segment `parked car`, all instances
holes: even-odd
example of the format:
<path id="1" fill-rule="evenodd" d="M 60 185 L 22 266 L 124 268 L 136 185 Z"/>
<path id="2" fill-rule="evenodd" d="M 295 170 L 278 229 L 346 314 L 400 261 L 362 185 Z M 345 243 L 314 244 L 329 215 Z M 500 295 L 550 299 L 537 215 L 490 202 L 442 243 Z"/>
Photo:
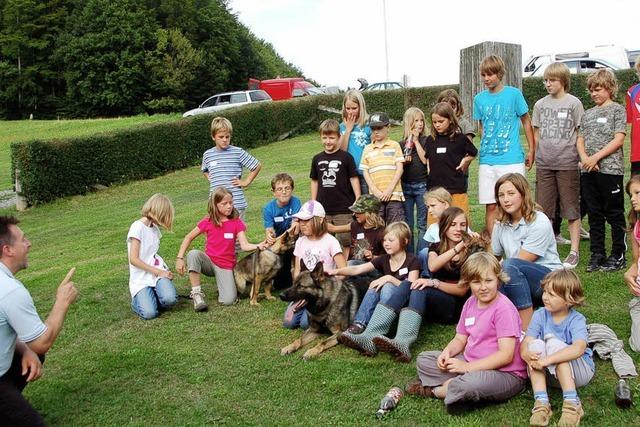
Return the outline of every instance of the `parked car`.
<path id="1" fill-rule="evenodd" d="M 385 90 L 404 89 L 401 83 L 397 82 L 377 82 L 379 83 L 374 83 L 369 85 L 365 87 L 362 91 L 383 90 Z"/>
<path id="2" fill-rule="evenodd" d="M 312 84 L 301 77 L 292 77 L 290 78 L 280 78 L 265 80 L 259 80 L 251 78 L 250 77 L 248 85 L 249 89 L 261 89 L 267 92 L 273 100 L 284 100 L 304 96 L 321 94 L 322 92 Z"/>
<path id="3" fill-rule="evenodd" d="M 572 60 L 587 60 L 592 59 L 604 61 L 620 69 L 626 68 L 628 60 L 627 51 L 624 47 L 617 45 L 601 45 L 586 49 L 582 51 L 577 51 L 561 53 L 549 53 L 534 55 L 527 60 L 524 68 L 523 77 L 527 77 L 533 75 L 533 73 L 543 65 L 554 62 L 561 62 Z"/>
<path id="4" fill-rule="evenodd" d="M 247 91 L 240 91 L 223 93 L 212 96 L 204 101 L 199 107 L 188 111 L 183 114 L 183 117 L 189 117 L 202 114 L 206 114 L 226 109 L 240 106 L 258 102 L 270 102 L 272 99 L 269 94 L 262 90 L 249 90 Z"/>
<path id="5" fill-rule="evenodd" d="M 570 59 L 555 61 L 566 64 L 572 74 L 587 73 L 600 69 L 607 68 L 613 70 L 618 70 L 622 68 L 607 61 L 599 59 L 590 58 L 588 59 Z M 539 65 L 531 75 L 534 77 L 542 77 L 546 69 L 551 63 L 544 63 Z"/>
<path id="6" fill-rule="evenodd" d="M 640 50 L 629 50 L 631 51 L 627 51 L 628 59 L 630 68 L 633 68 L 635 65 L 636 60 L 640 57 Z"/>

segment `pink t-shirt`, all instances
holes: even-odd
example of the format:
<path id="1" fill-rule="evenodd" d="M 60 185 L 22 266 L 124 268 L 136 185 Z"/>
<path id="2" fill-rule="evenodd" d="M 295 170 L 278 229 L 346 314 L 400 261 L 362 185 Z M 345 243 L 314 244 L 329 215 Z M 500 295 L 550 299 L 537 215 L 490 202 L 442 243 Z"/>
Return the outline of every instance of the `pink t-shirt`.
<path id="1" fill-rule="evenodd" d="M 225 269 L 233 269 L 236 263 L 235 244 L 237 234 L 246 230 L 246 226 L 242 220 L 238 218 L 222 222 L 221 226 L 217 226 L 211 222 L 210 218 L 207 216 L 200 221 L 197 226 L 202 232 L 206 234 L 205 252 L 216 266 Z"/>
<path id="2" fill-rule="evenodd" d="M 330 234 L 325 233 L 319 240 L 312 240 L 305 236 L 299 237 L 295 244 L 294 255 L 300 258 L 301 262 L 301 270 L 307 269 L 312 271 L 318 262 L 323 262 L 323 270 L 335 269 L 336 267 L 333 257 L 337 254 L 343 252 L 340 244 L 336 238 Z"/>
<path id="3" fill-rule="evenodd" d="M 635 239 L 638 244 L 640 244 L 640 221 L 637 221 L 635 225 L 633 230 L 633 234 Z M 640 274 L 636 277 L 636 283 L 640 283 Z M 640 272 L 640 258 L 639 256 L 638 263 L 638 271 Z"/>
<path id="4" fill-rule="evenodd" d="M 509 372 L 523 378 L 527 377 L 526 365 L 520 356 L 519 347 L 519 340 L 521 332 L 521 321 L 517 310 L 511 301 L 499 292 L 497 298 L 488 307 L 478 308 L 476 296 L 471 296 L 466 302 L 462 310 L 460 319 L 456 328 L 457 333 L 468 336 L 464 354 L 465 361 L 472 362 L 484 358 L 498 351 L 498 338 L 513 337 L 517 340 L 512 363 L 497 369 L 500 371 Z"/>

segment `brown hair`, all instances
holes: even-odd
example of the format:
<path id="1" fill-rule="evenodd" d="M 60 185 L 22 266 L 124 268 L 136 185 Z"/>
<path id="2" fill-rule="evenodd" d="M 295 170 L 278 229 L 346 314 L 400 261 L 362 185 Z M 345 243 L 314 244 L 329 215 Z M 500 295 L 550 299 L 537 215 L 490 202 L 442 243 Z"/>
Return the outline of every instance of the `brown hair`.
<path id="1" fill-rule="evenodd" d="M 481 61 L 480 66 L 480 73 L 490 75 L 497 75 L 501 81 L 504 76 L 506 68 L 505 64 L 501 57 L 495 55 L 491 55 L 486 57 Z"/>
<path id="2" fill-rule="evenodd" d="M 157 193 L 153 195 L 146 201 L 141 210 L 141 215 L 149 219 L 154 223 L 163 227 L 168 230 L 172 229 L 175 213 L 175 211 L 170 199 L 166 196 L 160 193 Z"/>
<path id="3" fill-rule="evenodd" d="M 447 230 L 451 227 L 452 222 L 460 215 L 464 215 L 468 225 L 469 221 L 467 216 L 463 209 L 454 206 L 445 209 L 439 220 L 439 233 L 440 241 L 437 253 L 442 254 L 456 246 L 454 245 L 450 245 L 446 235 Z M 466 248 L 461 251 L 459 260 L 454 263 L 449 263 L 453 265 L 451 266 L 460 265 L 465 261 L 467 254 Z"/>
<path id="4" fill-rule="evenodd" d="M 435 114 L 439 116 L 449 120 L 450 122 L 448 129 L 445 131 L 445 135 L 448 135 L 452 140 L 456 133 L 460 133 L 459 123 L 455 113 L 451 106 L 448 102 L 439 102 L 432 108 L 431 112 L 432 116 Z M 437 138 L 438 134 L 433 123 L 433 117 L 431 117 L 431 136 L 435 139 Z"/>
<path id="5" fill-rule="evenodd" d="M 583 289 L 579 278 L 573 270 L 565 269 L 557 269 L 547 274 L 540 283 L 541 288 L 546 291 L 551 291 L 560 297 L 572 307 L 583 305 L 585 300 Z"/>
<path id="6" fill-rule="evenodd" d="M 279 182 L 285 182 L 290 184 L 292 191 L 294 188 L 294 181 L 292 177 L 288 174 L 286 173 L 278 173 L 272 178 L 271 183 L 271 190 L 275 192 L 276 184 Z"/>
<path id="7" fill-rule="evenodd" d="M 19 220 L 13 216 L 0 216 L 0 258 L 2 254 L 2 246 L 9 245 L 13 244 L 14 238 L 15 237 L 11 231 L 9 225 L 17 225 L 19 222 Z"/>
<path id="8" fill-rule="evenodd" d="M 338 121 L 337 121 L 333 119 L 325 119 L 320 125 L 318 129 L 320 134 L 322 135 L 329 134 L 335 134 L 340 135 L 340 130 Z"/>
<path id="9" fill-rule="evenodd" d="M 563 84 L 564 90 L 568 92 L 570 88 L 571 79 L 570 78 L 570 71 L 567 65 L 563 63 L 558 62 L 554 62 L 549 65 L 545 70 L 543 76 L 544 80 L 553 79 L 557 79 Z"/>
<path id="10" fill-rule="evenodd" d="M 325 219 L 326 218 L 322 217 L 315 216 L 308 220 L 310 225 L 311 229 L 312 236 L 316 237 L 320 237 L 328 232 L 327 224 Z"/>
<path id="11" fill-rule="evenodd" d="M 207 209 L 211 222 L 217 226 L 221 226 L 223 217 L 218 211 L 216 205 L 222 201 L 227 195 L 233 197 L 231 192 L 227 189 L 223 187 L 217 187 L 210 195 L 208 201 Z M 229 215 L 229 219 L 234 219 L 239 217 L 239 214 L 236 208 L 234 207 L 230 216 Z"/>
<path id="12" fill-rule="evenodd" d="M 527 223 L 531 223 L 536 218 L 536 210 L 541 210 L 540 206 L 534 202 L 529 184 L 525 177 L 519 173 L 508 173 L 499 178 L 496 183 L 494 189 L 494 194 L 497 205 L 497 220 L 500 222 L 510 222 L 512 219 L 510 214 L 506 213 L 499 202 L 499 187 L 508 182 L 512 183 L 516 190 L 521 195 L 522 199 L 521 212 L 524 219 Z"/>
<path id="13" fill-rule="evenodd" d="M 459 95 L 456 90 L 452 89 L 444 89 L 439 95 L 437 101 L 438 103 L 442 102 L 446 102 L 450 104 L 452 108 L 455 112 L 458 119 L 464 115 L 464 109 L 461 101 Z"/>
<path id="14" fill-rule="evenodd" d="M 481 252 L 477 252 L 469 256 L 461 267 L 461 275 L 459 283 L 459 286 L 464 287 L 468 287 L 472 281 L 485 279 L 491 273 L 495 274 L 499 281 L 504 284 L 509 281 L 509 276 L 503 271 L 499 261 L 494 255 L 488 252 L 483 251 Z"/>
<path id="15" fill-rule="evenodd" d="M 615 74 L 611 70 L 607 69 L 600 69 L 592 73 L 591 73 L 587 79 L 587 87 L 590 91 L 596 88 L 596 87 L 600 87 L 608 91 L 612 100 L 616 96 L 618 89 L 618 85 L 617 80 Z"/>
<path id="16" fill-rule="evenodd" d="M 638 220 L 638 215 L 636 211 L 631 207 L 628 215 L 629 231 L 632 231 L 635 225 Z M 629 197 L 631 196 L 630 188 L 632 184 L 640 184 L 640 175 L 632 175 L 627 183 L 625 187 L 626 192 Z"/>
<path id="17" fill-rule="evenodd" d="M 220 131 L 226 131 L 232 134 L 233 130 L 232 125 L 230 121 L 224 117 L 218 116 L 213 119 L 211 123 L 210 130 L 212 138 Z"/>
<path id="18" fill-rule="evenodd" d="M 407 223 L 403 221 L 395 222 L 388 224 L 384 231 L 383 237 L 388 234 L 392 234 L 397 237 L 400 243 L 400 246 L 403 251 L 407 248 L 412 234 L 410 229 Z"/>

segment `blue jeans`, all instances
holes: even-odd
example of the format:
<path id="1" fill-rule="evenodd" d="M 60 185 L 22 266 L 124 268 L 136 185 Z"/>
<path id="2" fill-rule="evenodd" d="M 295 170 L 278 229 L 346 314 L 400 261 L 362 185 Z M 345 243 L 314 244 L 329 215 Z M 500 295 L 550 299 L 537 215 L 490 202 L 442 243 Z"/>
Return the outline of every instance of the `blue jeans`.
<path id="1" fill-rule="evenodd" d="M 368 194 L 369 194 L 369 188 L 364 176 L 359 174 L 358 177 L 360 185 L 361 193 L 361 195 Z"/>
<path id="2" fill-rule="evenodd" d="M 518 310 L 529 308 L 534 305 L 538 306 L 542 305 L 542 290 L 540 286 L 541 281 L 551 270 L 544 266 L 528 261 L 516 258 L 508 258 L 503 261 L 503 270 L 510 278 L 508 283 L 502 285 L 500 291 L 511 300 Z"/>
<path id="3" fill-rule="evenodd" d="M 283 322 L 283 327 L 289 329 L 295 329 L 299 327 L 302 329 L 307 329 L 309 326 L 308 311 L 304 308 L 294 312 L 292 307 L 295 302 L 291 302 L 287 307 L 284 317 Z"/>
<path id="4" fill-rule="evenodd" d="M 388 301 L 392 300 L 396 294 L 406 294 L 404 288 L 408 288 L 410 286 L 410 282 L 404 281 L 397 286 L 391 283 L 385 284 L 379 292 L 372 289 L 368 289 L 362 302 L 357 312 L 353 323 L 358 323 L 364 326 L 368 325 L 370 319 L 377 304 L 380 303 L 387 305 Z M 404 304 L 396 309 L 397 312 Z"/>
<path id="5" fill-rule="evenodd" d="M 427 319 L 440 323 L 451 324 L 457 323 L 459 319 L 466 297 L 459 297 L 448 294 L 440 290 L 431 287 L 420 290 L 414 289 L 410 289 L 410 282 L 403 282 L 399 288 L 399 291 L 392 296 L 387 303 L 389 307 L 395 310 L 400 310 L 408 302 L 407 308 L 411 309 Z M 401 286 L 406 283 L 406 286 Z"/>
<path id="6" fill-rule="evenodd" d="M 411 253 L 416 253 L 425 247 L 425 242 L 422 236 L 424 236 L 426 229 L 427 208 L 424 199 L 424 195 L 427 190 L 427 186 L 426 182 L 403 182 L 402 187 L 405 200 L 404 204 L 406 220 L 413 234 L 414 226 L 414 205 L 416 209 L 416 220 L 418 232 L 418 239 L 412 238 L 408 248 Z"/>
<path id="7" fill-rule="evenodd" d="M 418 252 L 418 256 L 417 257 L 421 265 L 421 277 L 424 278 L 430 278 L 431 274 L 428 265 L 428 248 L 423 248 Z M 423 241 L 424 243 L 424 239 L 420 239 Z"/>
<path id="8" fill-rule="evenodd" d="M 143 319 L 148 320 L 158 317 L 160 309 L 167 309 L 177 303 L 177 295 L 176 290 L 171 280 L 162 278 L 157 281 L 155 288 L 148 286 L 139 291 L 132 299 L 131 306 L 134 312 Z"/>

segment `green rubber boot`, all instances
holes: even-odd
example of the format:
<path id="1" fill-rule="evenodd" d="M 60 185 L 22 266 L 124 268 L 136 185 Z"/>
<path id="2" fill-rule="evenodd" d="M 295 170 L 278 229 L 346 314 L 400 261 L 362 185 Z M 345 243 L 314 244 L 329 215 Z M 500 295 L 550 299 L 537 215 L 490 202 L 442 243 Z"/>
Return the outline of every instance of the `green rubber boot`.
<path id="1" fill-rule="evenodd" d="M 411 361 L 412 357 L 410 350 L 410 346 L 416 341 L 420 328 L 422 320 L 422 316 L 412 309 L 404 308 L 400 313 L 396 337 L 393 339 L 383 336 L 377 336 L 372 339 L 373 343 L 379 351 L 388 352 L 394 357 L 396 361 L 407 363 Z"/>
<path id="2" fill-rule="evenodd" d="M 367 356 L 375 356 L 378 352 L 372 340 L 375 337 L 382 336 L 388 332 L 397 315 L 395 311 L 380 303 L 376 306 L 369 323 L 364 331 L 360 334 L 352 334 L 348 332 L 344 332 L 338 337 L 338 341 L 342 344 L 358 351 Z"/>

